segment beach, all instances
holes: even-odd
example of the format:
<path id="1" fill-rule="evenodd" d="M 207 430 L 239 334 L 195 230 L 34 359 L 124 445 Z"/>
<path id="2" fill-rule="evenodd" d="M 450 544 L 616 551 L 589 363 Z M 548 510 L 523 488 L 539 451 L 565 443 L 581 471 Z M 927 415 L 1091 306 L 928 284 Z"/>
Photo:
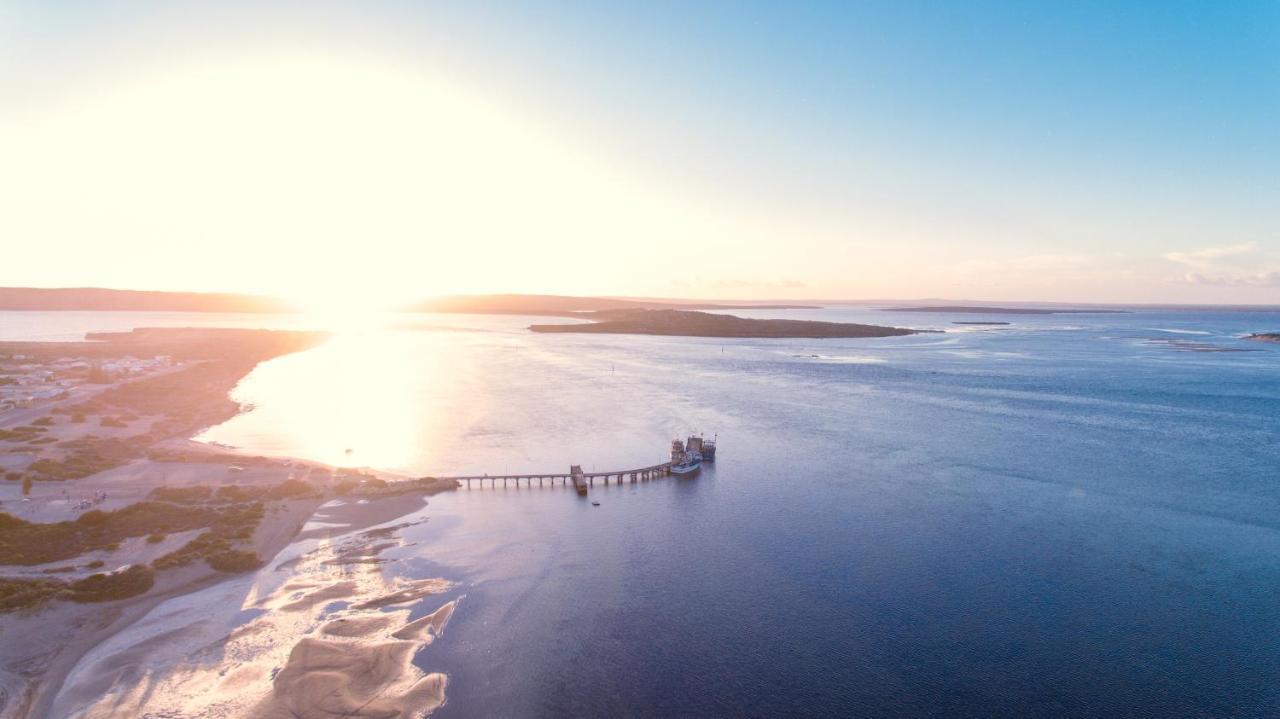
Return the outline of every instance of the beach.
<path id="1" fill-rule="evenodd" d="M 185 491 L 250 500 L 261 496 L 263 519 L 237 541 L 237 551 L 269 566 L 283 551 L 348 545 L 342 557 L 310 560 L 294 557 L 345 578 L 309 571 L 312 594 L 393 606 L 399 596 L 421 599 L 424 587 L 380 587 L 373 576 L 351 585 L 352 566 L 377 572 L 376 552 L 352 559 L 361 531 L 422 509 L 424 496 L 448 489 L 449 484 L 417 480 L 385 472 L 353 471 L 302 460 L 262 457 L 182 437 L 241 410 L 226 397 L 231 387 L 258 363 L 240 360 L 221 374 L 216 359 L 167 360 L 133 370 L 123 380 L 92 385 L 76 381 L 78 365 L 63 358 L 103 350 L 95 345 L 5 345 L 26 373 L 59 389 L 58 396 L 5 412 L 0 423 L 6 450 L 6 472 L 86 472 L 69 481 L 0 482 L 2 508 L 22 522 L 44 524 L 73 522 L 86 513 L 110 514 L 163 501 L 180 510 Z M 134 566 L 158 566 L 153 585 L 142 594 L 112 601 L 81 603 L 55 599 L 0 615 L 0 717 L 88 716 L 149 711 L 139 702 L 139 672 L 157 643 L 146 639 L 117 651 L 114 643 L 147 632 L 155 612 L 175 602 L 189 602 L 201 627 L 219 609 L 239 613 L 252 598 L 234 592 L 258 574 L 220 571 L 204 561 L 172 560 L 187 546 L 197 546 L 203 530 L 197 525 L 192 529 L 148 536 L 140 534 L 50 561 L 6 565 L 0 575 L 14 581 L 78 583 Z M 376 694 L 391 702 L 399 689 L 419 707 L 443 701 L 443 677 L 413 678 L 407 660 L 445 626 L 451 605 L 430 622 L 406 621 L 384 637 L 371 624 L 366 631 L 353 631 L 359 622 L 304 640 L 299 623 L 272 632 L 291 670 L 260 685 L 268 689 L 245 715 L 317 716 L 338 706 L 316 698 L 311 676 L 347 672 L 346 710 L 383 706 L 370 700 Z M 208 379 L 178 400 L 154 399 L 140 387 L 186 376 Z M 174 330 L 147 337 L 168 348 L 176 335 L 184 345 L 204 344 L 208 331 Z M 104 405 L 102 422 L 76 414 L 98 409 L 102 397 L 124 397 L 134 405 Z M 395 657 L 399 671 L 370 680 L 366 664 L 384 662 Z M 166 647 L 182 647 L 186 629 L 164 631 Z M 285 610 L 300 610 L 298 602 L 285 602 Z M 298 592 L 301 586 L 294 582 L 281 591 Z M 93 653 L 111 652 L 108 660 L 95 659 Z M 248 695 L 242 686 L 233 692 L 240 700 Z M 240 333 L 240 339 L 268 336 Z M 173 658 L 184 667 L 184 653 Z M 216 598 L 214 605 L 197 597 Z"/>
<path id="2" fill-rule="evenodd" d="M 160 574 L 155 587 L 142 596 L 103 604 L 80 604 L 57 600 L 31 612 L 0 614 L 0 668 L 0 717 L 95 716 L 94 701 L 114 698 L 119 688 L 135 686 L 137 661 L 155 658 L 137 646 L 110 656 L 109 670 L 81 669 L 76 682 L 63 691 L 68 674 L 85 662 L 87 655 L 138 624 L 167 602 L 195 597 L 195 614 L 203 618 L 216 608 L 230 607 L 238 613 L 247 597 L 225 595 L 223 585 L 241 587 L 246 576 L 220 572 L 199 564 Z M 315 497 L 277 502 L 252 536 L 251 548 L 270 564 L 288 547 L 342 543 L 367 528 L 422 510 L 424 491 L 367 499 L 349 498 L 335 502 Z M 103 509 L 122 507 L 141 500 L 156 486 L 214 486 L 227 482 L 227 458 L 236 461 L 238 454 L 218 452 L 224 463 L 167 463 L 145 460 L 80 481 L 76 492 L 105 492 L 109 498 Z M 423 642 L 422 633 L 399 625 L 390 631 L 409 638 L 374 642 L 375 635 L 361 636 L 358 651 L 350 641 L 339 647 L 354 664 L 344 671 L 363 676 L 361 659 L 411 658 L 413 642 Z M 105 561 L 108 568 L 148 562 L 170 547 L 150 546 L 139 539 L 114 551 L 91 552 L 80 559 Z M 328 580 L 313 572 L 308 588 L 316 589 L 326 581 L 342 590 L 322 597 L 377 601 L 371 579 L 356 587 L 344 583 L 351 571 L 334 569 Z M 38 486 L 30 516 L 52 522 L 70 510 L 57 488 Z M 237 484 L 254 483 L 269 486 L 298 471 L 299 464 L 289 467 L 259 468 L 247 477 L 237 477 Z M 307 681 L 291 681 L 287 685 L 278 682 L 280 707 L 310 706 L 303 697 L 311 690 Z M 392 691 L 392 684 L 405 681 L 401 673 L 374 686 L 352 687 L 353 698 L 365 693 Z M 301 653 L 292 666 L 308 666 L 314 661 L 329 665 L 320 653 Z M 36 565 L 5 573 L 10 576 L 37 576 L 48 567 Z M 443 701 L 443 682 L 436 678 L 429 694 Z M 350 563 L 378 569 L 372 555 L 354 560 Z M 167 641 L 181 647 L 182 631 L 166 631 Z M 418 703 L 427 685 L 405 689 Z M 301 716 L 319 716 L 319 708 L 302 712 Z M 292 584 L 286 591 L 299 591 L 302 585 Z M 123 704 L 109 710 L 127 713 Z M 301 636 L 281 635 L 283 642 Z M 179 543 L 190 536 L 170 537 Z M 150 629 L 134 629 L 147 635 Z"/>
<path id="3" fill-rule="evenodd" d="M 444 701 L 444 675 L 420 672 L 409 661 L 443 631 L 456 603 L 441 603 L 429 616 L 411 618 L 409 606 L 450 587 L 447 579 L 404 582 L 383 580 L 378 554 L 396 544 L 396 527 L 364 531 L 423 506 L 404 497 L 361 504 L 355 501 L 327 507 L 298 528 L 302 531 L 260 573 L 227 578 L 154 603 L 143 617 L 104 636 L 73 670 L 48 708 L 51 716 L 76 716 L 164 714 L 283 717 L 420 715 Z M 349 605 L 339 612 L 327 609 L 335 601 Z"/>

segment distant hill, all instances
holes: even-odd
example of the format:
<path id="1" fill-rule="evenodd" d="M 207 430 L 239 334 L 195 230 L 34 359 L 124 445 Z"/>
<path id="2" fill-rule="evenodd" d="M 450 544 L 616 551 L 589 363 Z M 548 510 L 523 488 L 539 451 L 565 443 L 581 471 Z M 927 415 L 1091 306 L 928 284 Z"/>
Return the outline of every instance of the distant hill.
<path id="1" fill-rule="evenodd" d="M 666 301 L 551 295 L 497 294 L 493 295 L 457 295 L 435 298 L 410 306 L 409 311 L 428 312 L 482 314 L 510 314 L 558 316 L 575 313 L 622 309 L 817 309 L 811 305 L 760 304 L 740 304 L 672 300 Z"/>
<path id="2" fill-rule="evenodd" d="M 902 328 L 860 324 L 798 320 L 752 319 L 723 314 L 683 310 L 657 309 L 618 309 L 587 313 L 581 316 L 594 322 L 588 323 L 530 325 L 529 330 L 542 333 L 592 333 L 662 335 L 667 336 L 742 338 L 861 338 L 899 336 L 915 334 L 920 331 Z"/>
<path id="3" fill-rule="evenodd" d="M 215 293 L 190 293 L 120 290 L 97 288 L 0 288 L 0 310 L 89 311 L 171 311 L 194 312 L 239 312 L 252 313 L 289 312 L 297 310 L 282 300 L 261 296 Z"/>

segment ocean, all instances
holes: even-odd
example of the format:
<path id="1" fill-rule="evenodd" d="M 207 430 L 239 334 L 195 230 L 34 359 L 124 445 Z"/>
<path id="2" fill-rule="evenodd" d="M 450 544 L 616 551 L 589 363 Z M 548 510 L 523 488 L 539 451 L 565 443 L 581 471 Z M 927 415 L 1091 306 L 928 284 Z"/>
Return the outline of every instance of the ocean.
<path id="1" fill-rule="evenodd" d="M 599 716 L 1280 716 L 1280 370 L 1280 346 L 1241 340 L 1248 332 L 1280 330 L 1278 313 L 1153 311 L 993 317 L 1009 326 L 954 325 L 968 316 L 890 312 L 850 306 L 738 314 L 891 324 L 946 332 L 882 339 L 746 340 L 529 333 L 532 317 L 392 315 L 373 325 L 346 324 L 322 347 L 262 363 L 234 392 L 251 410 L 200 437 L 257 452 L 423 475 L 624 469 L 664 461 L 671 439 L 695 432 L 718 436 L 718 460 L 696 477 L 592 487 L 590 503 L 563 487 L 474 487 L 432 497 L 381 571 L 402 577 L 448 577 L 460 602 L 442 637 L 418 653 L 416 664 L 449 677 L 442 717 Z M 59 312 L 57 327 L 0 312 L 0 336 L 17 337 L 152 324 L 306 326 L 298 318 Z"/>

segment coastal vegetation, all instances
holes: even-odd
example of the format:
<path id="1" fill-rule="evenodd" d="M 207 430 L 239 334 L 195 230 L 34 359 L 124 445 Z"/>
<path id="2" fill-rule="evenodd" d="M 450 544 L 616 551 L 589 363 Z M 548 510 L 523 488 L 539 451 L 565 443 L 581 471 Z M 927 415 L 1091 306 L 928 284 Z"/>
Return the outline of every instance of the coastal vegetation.
<path id="1" fill-rule="evenodd" d="M 257 364 L 266 359 L 312 346 L 324 338 L 321 333 L 248 330 L 164 328 L 135 330 L 127 333 L 90 333 L 88 343 L 0 343 L 0 352 L 29 356 L 34 362 L 68 358 L 95 359 L 131 357 L 169 357 L 178 369 L 118 383 L 81 402 L 54 408 L 51 413 L 69 416 L 71 424 L 80 424 L 95 416 L 98 426 L 119 430 L 144 417 L 151 420 L 144 433 L 100 438 L 91 434 L 59 442 L 56 451 L 46 453 L 30 465 L 27 472 L 36 481 L 76 480 L 142 458 L 158 441 L 188 437 L 204 428 L 225 421 L 239 412 L 241 407 L 227 396 L 236 383 Z M 53 445 L 40 436 L 54 423 L 48 416 L 46 421 L 0 431 L 0 441 Z"/>
<path id="2" fill-rule="evenodd" d="M 302 480 L 290 480 L 267 486 L 163 487 L 153 490 L 147 500 L 113 511 L 89 510 L 74 520 L 52 523 L 34 523 L 0 512 L 0 564 L 31 566 L 70 559 L 92 551 L 117 549 L 123 540 L 143 536 L 148 544 L 160 544 L 170 533 L 205 529 L 179 549 L 156 558 L 150 565 L 136 565 L 119 572 L 91 575 L 81 580 L 68 582 L 51 579 L 0 579 L 0 612 L 34 607 L 54 598 L 93 603 L 143 594 L 154 584 L 156 571 L 176 569 L 204 560 L 215 571 L 231 573 L 249 571 L 263 564 L 257 553 L 244 547 L 266 514 L 265 502 L 317 496 L 319 490 Z M 63 573 L 74 570 L 71 566 L 49 569 L 46 574 Z M 84 565 L 90 569 L 103 567 L 102 559 Z"/>
<path id="3" fill-rule="evenodd" d="M 596 333 L 738 338 L 865 338 L 911 335 L 920 331 L 910 329 L 860 324 L 800 320 L 752 319 L 723 314 L 684 310 L 623 309 L 593 312 L 574 315 L 593 322 L 580 324 L 541 324 L 529 326 L 531 331 L 546 333 Z"/>
<path id="4" fill-rule="evenodd" d="M 73 520 L 38 524 L 0 512 L 0 564 L 31 566 L 69 559 L 91 551 L 102 550 L 131 537 L 145 537 L 153 534 L 178 532 L 208 527 L 216 529 L 220 535 L 230 536 L 242 528 L 254 528 L 264 515 L 261 503 L 212 504 L 184 505 L 161 501 L 143 501 L 112 511 L 90 510 Z"/>
<path id="5" fill-rule="evenodd" d="M 33 425 L 26 425 L 16 427 L 6 430 L 0 428 L 0 441 L 23 442 L 28 442 L 38 437 L 46 431 L 45 427 Z"/>
<path id="6" fill-rule="evenodd" d="M 68 581 L 53 579 L 14 579 L 0 578 L 0 613 L 35 608 L 53 599 L 62 599 L 83 603 L 99 602 L 123 599 L 143 594 L 151 589 L 155 582 L 155 571 L 144 565 L 132 565 L 114 572 L 93 574 L 80 580 Z"/>
<path id="7" fill-rule="evenodd" d="M 35 461 L 28 468 L 28 473 L 38 481 L 61 481 L 78 479 L 119 466 L 141 455 L 150 441 L 145 437 L 121 438 L 101 438 L 91 435 L 60 443 L 60 449 L 64 450 L 60 458 L 43 458 Z"/>

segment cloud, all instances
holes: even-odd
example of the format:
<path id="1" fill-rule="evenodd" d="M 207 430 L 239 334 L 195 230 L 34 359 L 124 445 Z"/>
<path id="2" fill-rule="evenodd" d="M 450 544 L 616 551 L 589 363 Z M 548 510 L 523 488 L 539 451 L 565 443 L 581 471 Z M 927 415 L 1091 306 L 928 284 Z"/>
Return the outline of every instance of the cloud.
<path id="1" fill-rule="evenodd" d="M 1268 271 L 1246 275 L 1208 275 L 1200 273 L 1187 273 L 1180 278 L 1181 282 L 1188 284 L 1216 286 L 1255 287 L 1280 287 L 1280 271 Z"/>
<path id="2" fill-rule="evenodd" d="M 1213 267 L 1225 263 L 1234 263 L 1254 255 L 1260 254 L 1260 249 L 1257 243 L 1243 243 L 1234 245 L 1204 248 L 1188 252 L 1172 252 L 1162 255 L 1165 259 L 1180 264 L 1195 268 Z"/>
<path id="3" fill-rule="evenodd" d="M 1190 251 L 1164 253 L 1164 259 L 1184 267 L 1187 271 L 1174 280 L 1179 283 L 1208 286 L 1239 287 L 1280 287 L 1280 255 L 1263 249 L 1259 244 L 1251 242 L 1224 246 L 1213 246 Z"/>

